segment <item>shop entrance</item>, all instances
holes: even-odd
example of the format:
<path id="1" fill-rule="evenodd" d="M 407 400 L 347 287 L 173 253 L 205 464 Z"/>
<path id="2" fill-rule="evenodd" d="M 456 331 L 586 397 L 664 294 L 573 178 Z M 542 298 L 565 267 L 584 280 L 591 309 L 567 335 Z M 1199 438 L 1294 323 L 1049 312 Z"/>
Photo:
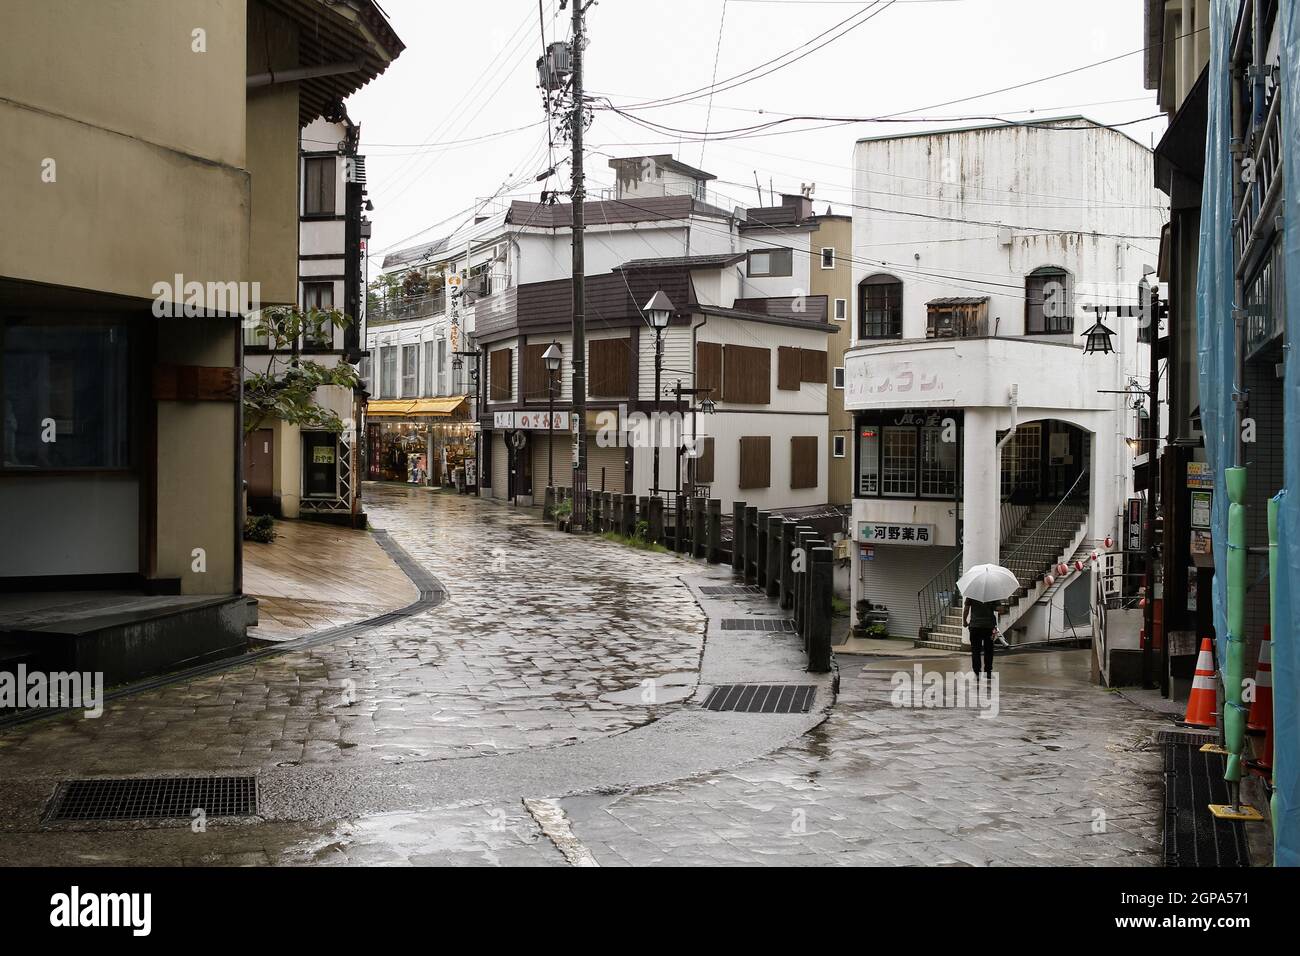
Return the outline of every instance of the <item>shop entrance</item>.
<path id="1" fill-rule="evenodd" d="M 248 484 L 248 494 L 251 499 L 268 499 L 272 498 L 274 455 L 273 451 L 274 445 L 273 430 L 269 428 L 258 428 L 244 438 L 244 477 Z"/>
<path id="2" fill-rule="evenodd" d="M 508 433 L 506 444 L 509 452 L 509 474 L 507 495 L 512 501 L 521 496 L 532 496 L 532 478 L 530 438 L 529 433 L 522 429 Z"/>
<path id="3" fill-rule="evenodd" d="M 303 497 L 338 497 L 337 436 L 333 433 L 325 432 L 303 432 Z"/>

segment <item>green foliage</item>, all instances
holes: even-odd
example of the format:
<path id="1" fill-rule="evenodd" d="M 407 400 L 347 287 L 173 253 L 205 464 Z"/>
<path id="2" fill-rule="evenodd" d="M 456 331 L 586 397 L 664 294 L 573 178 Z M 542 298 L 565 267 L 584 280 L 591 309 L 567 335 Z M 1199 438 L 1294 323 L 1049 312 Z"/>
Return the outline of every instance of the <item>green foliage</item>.
<path id="1" fill-rule="evenodd" d="M 421 271 L 412 268 L 404 274 L 401 284 L 401 292 L 404 297 L 411 298 L 427 295 L 431 290 L 429 281 Z"/>
<path id="2" fill-rule="evenodd" d="M 572 499 L 566 498 L 555 505 L 552 511 L 553 516 L 558 519 L 566 519 L 572 516 L 573 510 L 573 503 Z"/>
<path id="3" fill-rule="evenodd" d="M 886 625 L 881 623 L 875 623 L 866 627 L 866 637 L 874 639 L 885 639 L 889 637 L 888 629 Z"/>
<path id="4" fill-rule="evenodd" d="M 251 516 L 246 519 L 243 531 L 243 539 L 261 543 L 270 543 L 276 538 L 277 534 L 274 528 L 274 522 L 272 517 L 268 515 Z"/>
<path id="5" fill-rule="evenodd" d="M 612 531 L 602 533 L 601 537 L 606 540 L 634 548 L 638 550 L 669 554 L 670 550 L 664 546 L 650 541 L 642 537 L 636 536 L 628 537 Z"/>
<path id="6" fill-rule="evenodd" d="M 331 366 L 303 359 L 299 355 L 300 341 L 305 332 L 310 335 L 348 326 L 353 321 L 337 310 L 309 310 L 305 313 L 293 307 L 282 306 L 261 310 L 256 330 L 259 339 L 264 340 L 271 351 L 271 359 L 265 372 L 248 373 L 245 377 L 243 396 L 245 434 L 251 433 L 270 419 L 277 419 L 309 429 L 339 432 L 344 430 L 343 422 L 336 413 L 317 404 L 313 395 L 318 388 L 329 384 L 351 390 L 359 384 L 358 372 L 352 365 L 341 361 Z M 278 368 L 282 351 L 290 353 L 285 366 Z"/>
<path id="7" fill-rule="evenodd" d="M 832 596 L 831 605 L 832 603 L 832 614 L 836 616 L 841 616 L 847 613 L 849 608 L 848 602 L 836 596 Z"/>
<path id="8" fill-rule="evenodd" d="M 635 523 L 633 537 L 644 542 L 649 542 L 649 525 L 648 521 L 642 520 Z"/>

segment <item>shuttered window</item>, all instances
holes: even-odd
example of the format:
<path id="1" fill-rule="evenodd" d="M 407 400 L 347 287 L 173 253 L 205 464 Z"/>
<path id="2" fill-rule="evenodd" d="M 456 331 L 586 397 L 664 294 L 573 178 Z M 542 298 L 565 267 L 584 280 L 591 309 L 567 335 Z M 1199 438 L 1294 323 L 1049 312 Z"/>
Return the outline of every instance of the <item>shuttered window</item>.
<path id="1" fill-rule="evenodd" d="M 740 438 L 739 471 L 739 489 L 754 489 L 770 487 L 770 475 L 771 441 L 770 436 L 748 436 Z"/>
<path id="2" fill-rule="evenodd" d="M 510 348 L 490 351 L 489 362 L 489 398 L 493 400 L 508 401 L 512 398 L 512 385 L 511 381 L 512 367 L 512 352 Z"/>
<path id="3" fill-rule="evenodd" d="M 743 404 L 770 404 L 771 360 L 771 349 L 727 344 L 724 349 L 722 399 L 728 402 Z"/>
<path id="4" fill-rule="evenodd" d="M 714 479 L 714 437 L 702 437 L 697 440 L 700 452 L 699 456 L 691 459 L 692 479 L 694 483 L 712 483 Z"/>
<path id="5" fill-rule="evenodd" d="M 588 365 L 589 395 L 596 397 L 628 397 L 631 342 L 630 338 L 593 340 L 589 342 Z"/>
<path id="6" fill-rule="evenodd" d="M 543 360 L 543 355 L 550 343 L 541 344 L 525 344 L 522 349 L 520 372 L 522 398 L 526 400 L 531 399 L 546 399 L 548 395 L 548 373 Z"/>
<path id="7" fill-rule="evenodd" d="M 801 381 L 825 385 L 827 381 L 827 353 L 823 351 L 806 349 L 801 349 Z"/>
<path id="8" fill-rule="evenodd" d="M 791 489 L 816 488 L 818 483 L 818 437 L 814 436 L 792 436 L 791 441 L 791 470 L 790 485 Z"/>
<path id="9" fill-rule="evenodd" d="M 722 399 L 722 374 L 723 348 L 721 344 L 709 342 L 697 342 L 696 349 L 695 385 L 696 389 L 711 389 L 707 396 L 716 402 Z"/>
<path id="10" fill-rule="evenodd" d="M 778 350 L 778 366 L 777 387 L 781 390 L 799 390 L 802 379 L 802 350 L 796 347 L 780 346 Z"/>

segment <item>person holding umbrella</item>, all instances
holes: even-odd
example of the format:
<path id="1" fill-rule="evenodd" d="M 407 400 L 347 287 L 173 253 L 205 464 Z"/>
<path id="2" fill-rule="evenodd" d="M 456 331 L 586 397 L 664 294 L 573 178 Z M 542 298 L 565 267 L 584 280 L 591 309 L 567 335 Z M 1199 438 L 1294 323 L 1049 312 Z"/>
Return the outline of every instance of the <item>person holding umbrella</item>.
<path id="1" fill-rule="evenodd" d="M 991 564 L 983 564 L 973 567 L 962 575 L 956 584 L 964 599 L 963 622 L 969 631 L 973 668 L 977 675 L 983 670 L 986 676 L 991 679 L 993 671 L 994 636 L 997 632 L 997 603 L 1011 596 L 1020 585 L 1014 574 L 1006 568 Z"/>

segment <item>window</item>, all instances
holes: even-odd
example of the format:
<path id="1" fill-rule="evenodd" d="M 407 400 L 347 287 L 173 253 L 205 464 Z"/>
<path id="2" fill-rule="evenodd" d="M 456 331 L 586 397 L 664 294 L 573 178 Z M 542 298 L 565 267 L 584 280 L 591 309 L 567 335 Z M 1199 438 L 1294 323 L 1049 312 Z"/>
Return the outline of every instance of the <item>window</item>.
<path id="1" fill-rule="evenodd" d="M 697 484 L 708 484 L 714 482 L 715 456 L 715 441 L 714 437 L 701 436 L 696 439 L 697 456 L 689 459 L 693 482 Z"/>
<path id="2" fill-rule="evenodd" d="M 876 425 L 858 425 L 858 496 L 875 496 L 879 494 L 879 453 L 880 431 Z"/>
<path id="3" fill-rule="evenodd" d="M 588 344 L 588 394 L 595 397 L 628 397 L 630 386 L 631 338 L 619 338 L 590 340 Z"/>
<path id="4" fill-rule="evenodd" d="M 370 355 L 363 355 L 360 360 L 359 367 L 359 377 L 366 385 L 366 390 L 369 391 L 373 385 L 371 378 L 372 372 L 372 359 Z"/>
<path id="5" fill-rule="evenodd" d="M 335 215 L 336 157 L 311 157 L 304 160 L 304 198 L 303 205 L 304 215 Z"/>
<path id="6" fill-rule="evenodd" d="M 432 341 L 421 342 L 422 385 L 421 394 L 426 397 L 438 394 L 437 389 L 435 360 L 436 356 L 436 343 Z"/>
<path id="7" fill-rule="evenodd" d="M 847 317 L 847 300 L 842 298 L 838 298 L 834 300 L 834 309 L 833 316 L 836 321 L 846 321 Z"/>
<path id="8" fill-rule="evenodd" d="M 877 275 L 863 280 L 859 287 L 859 339 L 898 338 L 902 336 L 902 303 L 903 287 L 901 282 L 891 276 Z"/>
<path id="9" fill-rule="evenodd" d="M 509 347 L 489 352 L 489 400 L 508 401 L 512 398 L 512 351 Z"/>
<path id="10" fill-rule="evenodd" d="M 393 345 L 387 345 L 380 350 L 380 397 L 385 398 L 397 398 L 397 347 Z"/>
<path id="11" fill-rule="evenodd" d="M 3 396 L 3 466 L 10 469 L 122 469 L 130 466 L 129 422 L 130 418 L 129 356 L 127 329 L 116 325 L 13 324 L 1 329 Z"/>
<path id="12" fill-rule="evenodd" d="M 920 496 L 925 497 L 953 498 L 956 494 L 957 484 L 957 441 L 943 441 L 944 430 L 943 426 L 928 426 L 921 429 Z"/>
<path id="13" fill-rule="evenodd" d="M 1062 269 L 1054 267 L 1046 267 L 1035 270 L 1025 279 L 1025 334 L 1072 334 L 1074 330 L 1073 315 L 1068 273 Z"/>
<path id="14" fill-rule="evenodd" d="M 887 426 L 882 429 L 881 495 L 910 497 L 916 494 L 917 463 L 916 430 L 913 426 Z"/>
<path id="15" fill-rule="evenodd" d="M 1015 434 L 1002 449 L 1001 468 L 1001 494 L 1006 498 L 1016 492 L 1038 495 L 1041 485 L 1041 424 L 1019 425 Z M 1002 432 L 998 434 L 999 441 L 1006 432 Z"/>
<path id="16" fill-rule="evenodd" d="M 418 392 L 418 364 L 417 345 L 402 346 L 402 384 L 401 397 L 415 397 Z"/>
<path id="17" fill-rule="evenodd" d="M 749 277 L 779 277 L 792 276 L 793 257 L 791 248 L 772 248 L 759 251 L 753 251 L 749 253 L 747 273 Z"/>
<path id="18" fill-rule="evenodd" d="M 822 247 L 820 252 L 821 258 L 821 268 L 824 270 L 831 270 L 835 268 L 836 260 L 835 248 L 831 247 Z"/>
<path id="19" fill-rule="evenodd" d="M 840 390 L 844 389 L 844 367 L 836 367 L 833 371 L 833 387 Z"/>
<path id="20" fill-rule="evenodd" d="M 838 458 L 846 458 L 846 437 L 843 435 L 837 435 L 833 437 L 833 457 Z"/>
<path id="21" fill-rule="evenodd" d="M 334 286 L 332 282 L 304 282 L 303 287 L 303 310 L 309 314 L 304 323 L 303 335 L 304 347 L 329 349 L 333 347 L 334 326 L 327 317 L 318 317 L 314 320 L 309 316 L 312 310 L 328 312 L 334 309 Z"/>
<path id="22" fill-rule="evenodd" d="M 770 349 L 729 344 L 724 347 L 722 391 L 721 397 L 724 401 L 744 404 L 770 404 L 771 354 Z"/>
<path id="23" fill-rule="evenodd" d="M 437 395 L 446 395 L 447 344 L 447 340 L 441 338 L 436 341 L 435 387 Z"/>

